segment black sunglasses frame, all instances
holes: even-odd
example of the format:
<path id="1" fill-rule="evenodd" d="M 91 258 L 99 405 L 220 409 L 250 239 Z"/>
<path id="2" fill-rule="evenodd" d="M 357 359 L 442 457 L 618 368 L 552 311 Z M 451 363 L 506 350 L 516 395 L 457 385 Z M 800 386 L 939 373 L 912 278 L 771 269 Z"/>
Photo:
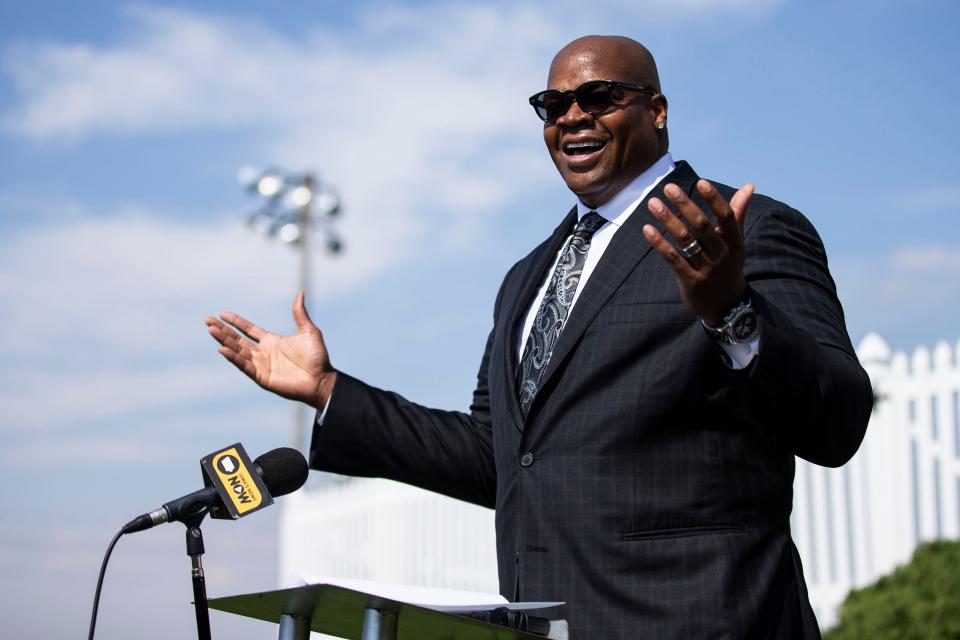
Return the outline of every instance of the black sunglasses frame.
<path id="1" fill-rule="evenodd" d="M 584 111 L 595 117 L 605 112 L 614 102 L 612 95 L 612 89 L 617 88 L 644 93 L 652 96 L 658 94 L 656 90 L 646 86 L 610 80 L 592 80 L 582 84 L 575 89 L 563 91 L 550 89 L 539 92 L 529 98 L 529 102 L 543 122 L 552 123 L 567 112 L 574 101 L 578 103 Z M 611 92 L 608 96 L 606 103 L 598 108 L 584 109 L 580 96 L 585 94 L 585 89 L 591 89 L 598 85 L 603 85 Z M 559 95 L 563 100 L 563 112 L 555 118 L 547 118 L 546 108 L 543 104 L 544 98 L 551 95 Z"/>

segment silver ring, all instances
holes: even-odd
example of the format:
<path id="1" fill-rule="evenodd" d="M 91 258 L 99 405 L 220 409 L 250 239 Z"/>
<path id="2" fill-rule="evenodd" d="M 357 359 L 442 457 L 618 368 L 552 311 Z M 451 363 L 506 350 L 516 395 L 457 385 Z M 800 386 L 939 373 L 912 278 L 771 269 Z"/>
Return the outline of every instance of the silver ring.
<path id="1" fill-rule="evenodd" d="M 698 254 L 702 251 L 702 247 L 697 240 L 693 240 L 691 243 L 686 246 L 681 248 L 681 251 L 686 258 L 690 258 Z"/>

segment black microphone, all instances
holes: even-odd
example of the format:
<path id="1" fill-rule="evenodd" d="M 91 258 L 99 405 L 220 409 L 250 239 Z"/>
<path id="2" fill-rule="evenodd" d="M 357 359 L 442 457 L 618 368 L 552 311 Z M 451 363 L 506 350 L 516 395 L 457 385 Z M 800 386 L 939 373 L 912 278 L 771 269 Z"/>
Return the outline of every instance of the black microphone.
<path id="1" fill-rule="evenodd" d="M 281 447 L 263 454 L 253 461 L 253 465 L 272 496 L 282 496 L 297 490 L 305 483 L 308 475 L 308 465 L 303 455 L 296 449 Z M 145 530 L 167 522 L 178 521 L 182 522 L 205 515 L 210 510 L 224 505 L 215 486 L 208 486 L 180 498 L 167 502 L 158 509 L 141 515 L 124 525 L 122 532 L 126 534 Z"/>

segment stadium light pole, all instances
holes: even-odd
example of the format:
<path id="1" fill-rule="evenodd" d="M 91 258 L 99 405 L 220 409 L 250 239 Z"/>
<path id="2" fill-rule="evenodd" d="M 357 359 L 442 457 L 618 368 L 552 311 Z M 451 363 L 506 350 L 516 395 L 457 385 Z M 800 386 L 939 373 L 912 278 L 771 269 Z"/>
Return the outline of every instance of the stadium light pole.
<path id="1" fill-rule="evenodd" d="M 333 224 L 341 212 L 341 205 L 337 192 L 310 173 L 296 174 L 276 168 L 262 169 L 243 167 L 239 173 L 239 179 L 247 191 L 258 198 L 258 206 L 247 218 L 247 224 L 271 238 L 276 237 L 297 249 L 300 255 L 299 274 L 299 288 L 309 299 L 312 234 L 316 232 L 324 237 L 324 250 L 332 256 L 342 252 L 342 242 L 333 229 Z M 303 450 L 306 443 L 306 407 L 301 403 L 295 403 L 293 443 L 298 450 Z"/>

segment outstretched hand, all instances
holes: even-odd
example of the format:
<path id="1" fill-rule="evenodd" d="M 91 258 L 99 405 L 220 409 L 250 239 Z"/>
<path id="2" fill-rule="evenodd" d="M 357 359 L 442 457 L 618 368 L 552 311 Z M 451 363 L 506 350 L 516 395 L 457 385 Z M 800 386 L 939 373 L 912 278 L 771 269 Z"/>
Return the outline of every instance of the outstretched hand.
<path id="1" fill-rule="evenodd" d="M 235 313 L 225 312 L 218 318 L 208 317 L 205 322 L 212 337 L 221 345 L 217 351 L 263 388 L 286 398 L 303 402 L 322 410 L 330 396 L 337 374 L 332 367 L 320 330 L 311 322 L 304 304 L 304 295 L 301 291 L 294 300 L 292 311 L 297 330 L 293 336 L 283 336 L 266 331 Z"/>
<path id="2" fill-rule="evenodd" d="M 718 219 L 716 226 L 690 198 L 676 185 L 668 184 L 663 192 L 686 223 L 682 221 L 658 198 L 651 198 L 647 204 L 651 214 L 662 223 L 679 247 L 693 248 L 684 255 L 651 225 L 645 225 L 643 231 L 646 238 L 657 252 L 668 262 L 676 275 L 682 299 L 689 308 L 711 326 L 720 326 L 726 314 L 744 298 L 745 294 L 743 219 L 755 187 L 748 183 L 737 191 L 728 203 L 708 181 L 700 179 L 695 186 Z"/>

